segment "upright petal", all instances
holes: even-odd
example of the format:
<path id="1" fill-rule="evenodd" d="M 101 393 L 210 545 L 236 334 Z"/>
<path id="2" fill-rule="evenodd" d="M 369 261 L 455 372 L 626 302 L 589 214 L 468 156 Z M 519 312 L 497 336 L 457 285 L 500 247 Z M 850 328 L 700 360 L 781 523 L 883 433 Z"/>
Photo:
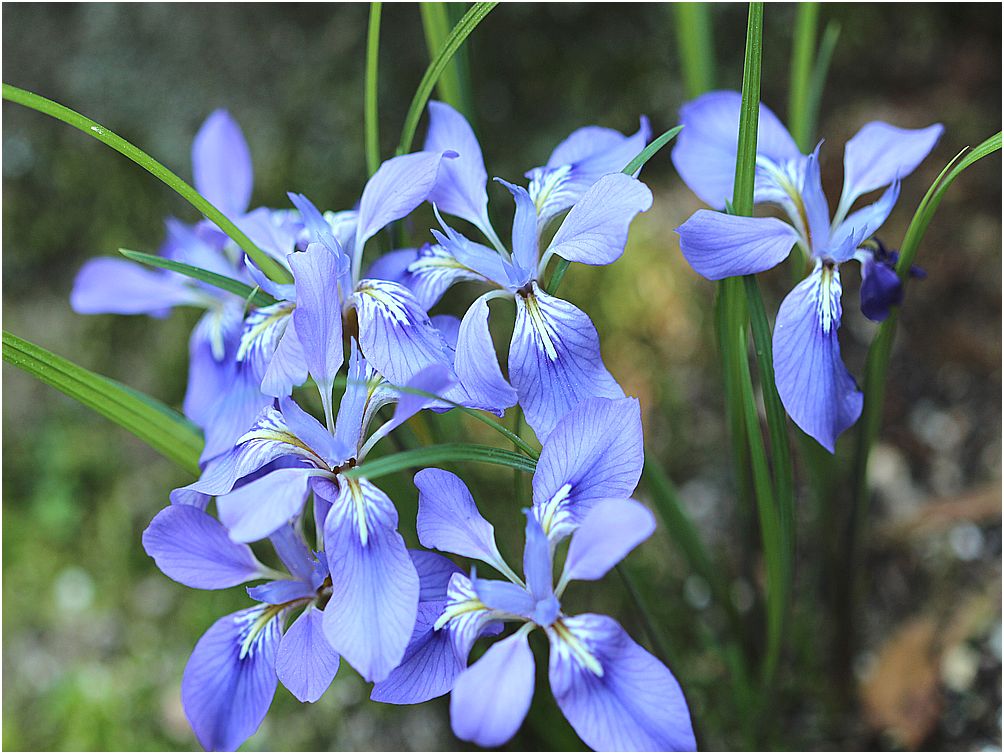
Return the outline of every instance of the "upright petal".
<path id="1" fill-rule="evenodd" d="M 671 155 L 675 168 L 688 187 L 703 201 L 715 209 L 723 209 L 728 201 L 732 201 L 737 152 L 741 99 L 740 93 L 732 91 L 715 91 L 703 95 L 683 106 L 680 111 L 680 121 L 684 128 L 676 139 Z M 776 162 L 797 158 L 800 154 L 795 142 L 775 114 L 761 102 L 757 138 L 757 154 Z"/>
<path id="2" fill-rule="evenodd" d="M 402 661 L 414 627 L 418 607 L 419 579 L 402 537 L 396 532 L 397 513 L 388 497 L 371 483 L 364 480 L 342 480 L 340 493 L 324 523 L 324 539 L 332 581 L 332 594 L 324 613 L 324 631 L 331 645 L 368 681 L 381 681 Z"/>
<path id="3" fill-rule="evenodd" d="M 524 632 L 519 632 L 492 645 L 480 659 L 457 677 L 451 697 L 450 710 L 453 731 L 461 739 L 486 748 L 499 747 L 515 735 L 529 711 L 534 689 L 534 659 Z"/>
<path id="4" fill-rule="evenodd" d="M 298 335 L 296 327 L 296 315 L 286 318 L 284 331 L 278 341 L 277 347 L 269 360 L 261 381 L 261 391 L 266 395 L 280 398 L 289 396 L 294 388 L 306 382 L 308 375 L 308 367 L 303 345 Z"/>
<path id="5" fill-rule="evenodd" d="M 306 251 L 290 254 L 288 259 L 295 278 L 297 303 L 293 316 L 297 334 L 303 346 L 304 354 L 309 372 L 321 390 L 322 400 L 326 397 L 329 402 L 334 379 L 343 362 L 342 319 L 341 297 L 339 293 L 339 276 L 342 269 L 337 255 L 321 244 L 310 244 Z"/>
<path id="6" fill-rule="evenodd" d="M 259 606 L 228 615 L 218 620 L 199 640 L 185 668 L 181 686 L 181 699 L 186 714 L 199 741 L 207 751 L 234 751 L 258 729 L 270 706 L 277 684 L 274 667 L 276 652 L 280 639 L 279 612 L 273 608 Z"/>
<path id="7" fill-rule="evenodd" d="M 170 309 L 176 306 L 205 303 L 206 296 L 190 285 L 181 277 L 146 268 L 136 263 L 121 259 L 100 257 L 87 261 L 76 276 L 70 298 L 71 307 L 79 314 L 149 314 L 155 316 L 165 316 Z"/>
<path id="8" fill-rule="evenodd" d="M 397 386 L 405 384 L 420 371 L 432 364 L 442 364 L 450 366 L 445 344 L 440 334 L 432 325 L 427 313 L 408 289 L 399 284 L 386 281 L 362 280 L 352 298 L 358 312 L 359 344 L 373 368 Z"/>
<path id="9" fill-rule="evenodd" d="M 311 583 L 317 572 L 318 563 L 297 527 L 289 524 L 272 533 L 270 541 L 280 559 L 292 575 L 304 582 Z M 320 584 L 314 584 L 315 588 Z"/>
<path id="10" fill-rule="evenodd" d="M 463 573 L 460 568 L 447 558 L 439 554 L 422 550 L 410 550 L 409 554 L 418 574 L 420 585 L 419 602 L 441 602 L 446 600 L 449 583 L 454 573 Z"/>
<path id="11" fill-rule="evenodd" d="M 488 323 L 489 311 L 487 294 L 474 301 L 464 316 L 457 337 L 454 361 L 454 368 L 461 384 L 471 398 L 471 403 L 500 411 L 516 404 L 517 393 L 502 375 Z"/>
<path id="12" fill-rule="evenodd" d="M 600 177 L 573 207 L 557 231 L 548 248 L 548 253 L 555 254 L 567 260 L 593 265 L 610 264 L 621 256 L 627 241 L 629 224 L 637 214 L 648 210 L 652 203 L 652 192 L 640 181 L 621 172 Z"/>
<path id="13" fill-rule="evenodd" d="M 802 190 L 802 197 L 803 205 L 808 224 L 807 232 L 811 249 L 815 255 L 822 256 L 827 252 L 830 246 L 830 214 L 827 200 L 822 187 L 820 169 L 818 157 L 820 146 L 807 158 Z"/>
<path id="14" fill-rule="evenodd" d="M 678 682 L 664 665 L 632 640 L 617 622 L 607 616 L 586 614 L 564 619 L 548 632 L 551 643 L 549 670 L 551 688 L 559 707 L 585 744 L 596 751 L 695 751 L 696 744 L 687 704 Z"/>
<path id="15" fill-rule="evenodd" d="M 423 409 L 450 406 L 438 398 L 449 393 L 451 388 L 455 385 L 456 379 L 452 369 L 446 364 L 437 363 L 424 368 L 408 381 L 397 393 L 395 409 L 392 418 L 375 430 L 367 441 L 366 446 L 370 447 Z"/>
<path id="16" fill-rule="evenodd" d="M 225 214 L 231 217 L 245 213 L 250 203 L 253 185 L 253 171 L 249 147 L 238 124 L 225 110 L 220 109 L 213 112 L 205 121 L 196 135 L 192 147 L 192 159 L 195 188 L 207 199 Z"/>
<path id="17" fill-rule="evenodd" d="M 545 293 L 533 282 L 530 293 L 516 296 L 517 316 L 509 353 L 509 375 L 526 415 L 527 421 L 541 440 L 545 440 L 561 417 L 582 400 L 596 396 L 615 398 L 623 397 L 623 391 L 607 370 L 600 354 L 598 334 L 588 316 L 570 303 Z"/>
<path id="18" fill-rule="evenodd" d="M 456 153 L 423 151 L 399 156 L 385 161 L 367 183 L 362 195 L 359 206 L 354 255 L 360 255 L 365 242 L 386 225 L 407 215 L 426 200 L 436 183 L 441 161 L 446 157 L 455 157 Z"/>
<path id="19" fill-rule="evenodd" d="M 856 198 L 866 193 L 889 185 L 897 179 L 903 179 L 913 171 L 935 146 L 944 130 L 940 123 L 919 129 L 904 129 L 879 121 L 874 121 L 865 125 L 846 143 L 844 158 L 844 184 L 841 199 L 841 207 L 849 208 Z"/>
<path id="20" fill-rule="evenodd" d="M 879 200 L 852 213 L 835 229 L 830 243 L 831 247 L 829 256 L 836 262 L 848 261 L 855 253 L 862 242 L 874 235 L 884 223 L 895 206 L 900 192 L 900 184 L 897 180 L 892 183 Z"/>
<path id="21" fill-rule="evenodd" d="M 708 210 L 699 210 L 675 231 L 680 235 L 680 248 L 688 263 L 701 275 L 710 280 L 720 280 L 728 277 L 759 273 L 774 267 L 787 257 L 798 238 L 798 233 L 792 226 L 776 218 L 759 218 L 735 216 Z"/>
<path id="22" fill-rule="evenodd" d="M 311 470 L 302 468 L 287 468 L 274 471 L 227 494 L 217 497 L 217 506 L 220 519 L 230 532 L 230 537 L 236 542 L 253 542 L 267 537 L 287 522 L 301 510 L 307 496 Z"/>
<path id="23" fill-rule="evenodd" d="M 651 535 L 655 528 L 655 519 L 648 509 L 631 499 L 606 499 L 595 504 L 572 535 L 562 577 L 571 580 L 597 580 L 601 578 L 633 549 Z"/>
<path id="24" fill-rule="evenodd" d="M 434 187 L 428 197 L 429 201 L 438 205 L 442 211 L 457 216 L 483 228 L 490 225 L 487 213 L 487 174 L 480 146 L 474 133 L 465 117 L 444 102 L 432 101 L 428 104 L 429 127 L 423 149 L 429 152 L 441 153 L 452 150 L 459 156 L 443 163 Z"/>
<path id="25" fill-rule="evenodd" d="M 479 560 L 497 566 L 502 560 L 496 544 L 493 526 L 481 515 L 471 494 L 465 483 L 455 474 L 440 469 L 428 468 L 418 472 L 413 480 L 419 491 L 417 526 L 419 540 L 423 546 Z"/>
<path id="26" fill-rule="evenodd" d="M 265 569 L 247 545 L 237 544 L 230 539 L 224 526 L 213 517 L 196 507 L 185 505 L 172 505 L 158 512 L 142 535 L 143 548 L 155 561 L 159 569 L 170 578 L 189 587 L 201 589 L 222 589 L 263 577 Z"/>
<path id="27" fill-rule="evenodd" d="M 322 626 L 322 612 L 310 604 L 285 633 L 279 645 L 275 661 L 275 672 L 282 684 L 301 702 L 315 702 L 324 694 L 337 672 L 339 664 L 339 656 L 331 647 L 324 634 Z"/>
<path id="28" fill-rule="evenodd" d="M 627 398 L 616 400 L 593 398 L 582 402 L 559 422 L 543 446 L 533 478 L 533 509 L 544 530 L 552 539 L 564 536 L 580 523 L 587 512 L 599 501 L 608 498 L 628 498 L 640 479 L 643 462 L 643 439 L 639 405 L 637 399 Z"/>
<path id="29" fill-rule="evenodd" d="M 535 517 L 527 510 L 527 521 L 525 529 L 526 542 L 525 543 L 523 565 L 527 588 L 532 598 L 534 605 L 531 617 L 534 622 L 542 626 L 550 625 L 557 617 L 560 612 L 560 605 L 554 591 L 553 574 L 553 562 L 551 542 Z"/>
<path id="30" fill-rule="evenodd" d="M 837 267 L 817 264 L 815 271 L 792 290 L 781 304 L 777 317 L 773 340 L 777 389 L 786 410 L 796 424 L 832 453 L 838 436 L 858 419 L 862 410 L 863 396 L 841 359 L 837 335 L 841 316 L 841 284 Z"/>
<path id="31" fill-rule="evenodd" d="M 494 179 L 501 184 L 512 194 L 516 207 L 511 236 L 513 259 L 515 265 L 523 275 L 532 274 L 537 267 L 538 257 L 537 210 L 528 192 L 522 187 L 498 178 Z"/>

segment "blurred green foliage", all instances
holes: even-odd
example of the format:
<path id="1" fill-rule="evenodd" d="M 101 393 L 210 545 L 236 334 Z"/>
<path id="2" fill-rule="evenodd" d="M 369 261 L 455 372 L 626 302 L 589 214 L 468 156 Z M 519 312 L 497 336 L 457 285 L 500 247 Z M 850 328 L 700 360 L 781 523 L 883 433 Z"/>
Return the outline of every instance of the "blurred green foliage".
<path id="1" fill-rule="evenodd" d="M 194 641 L 215 619 L 247 602 L 240 590 L 195 593 L 164 578 L 142 551 L 139 534 L 185 476 L 125 433 L 5 365 L 3 425 L 3 747 L 10 749 L 183 749 L 195 746 L 177 698 L 181 672 Z M 255 204 L 286 206 L 285 191 L 302 191 L 324 207 L 344 208 L 356 200 L 364 179 L 362 96 L 367 7 L 355 5 L 3 5 L 3 61 L 6 81 L 62 102 L 111 127 L 183 176 L 190 176 L 188 146 L 200 122 L 213 108 L 227 107 L 243 126 L 256 164 Z M 119 155 L 42 115 L 5 104 L 3 140 L 3 312 L 6 328 L 85 366 L 178 405 L 184 392 L 187 335 L 197 313 L 177 312 L 168 319 L 75 316 L 66 303 L 74 274 L 86 258 L 125 247 L 154 252 L 162 237 L 165 215 L 196 219 L 184 202 Z M 626 258 L 608 269 L 572 268 L 562 291 L 589 313 L 600 330 L 607 365 L 643 405 L 648 450 L 664 462 L 745 612 L 760 576 L 732 504 L 721 391 L 711 321 L 711 288 L 683 264 L 672 230 L 698 206 L 661 155 L 644 170 L 656 194 L 655 208 L 636 223 Z M 892 369 L 884 435 L 925 497 L 955 493 L 1000 475 L 1000 162 L 966 176 L 949 194 L 919 256 L 931 279 L 910 289 Z M 662 5 L 504 4 L 475 32 L 469 52 L 476 119 L 490 173 L 511 178 L 544 161 L 555 143 L 579 125 L 595 123 L 631 132 L 644 112 L 658 133 L 670 127 L 684 98 L 671 12 Z M 825 5 L 820 16 L 843 25 L 820 118 L 826 186 L 840 185 L 840 145 L 866 120 L 881 118 L 909 127 L 944 121 L 947 135 L 927 163 L 909 180 L 886 232 L 896 244 L 926 186 L 950 156 L 1000 128 L 1000 35 L 978 6 Z M 662 530 L 628 560 L 672 642 L 672 665 L 687 692 L 704 748 L 740 747 L 722 659 L 708 648 L 707 634 L 724 629 L 724 616 L 707 607 L 707 585 L 690 573 Z M 250 749 L 454 749 L 443 700 L 409 709 L 370 704 L 366 685 L 346 666 L 318 705 L 301 706 L 283 689 Z M 802 607 L 775 703 L 783 716 L 773 743 L 791 749 L 877 746 L 856 713 L 835 709 L 827 698 L 824 660 L 813 650 L 828 628 L 814 607 L 817 514 L 803 488 L 799 499 Z M 380 69 L 380 130 L 384 156 L 390 153 L 427 58 L 418 8 L 408 3 L 384 6 Z M 464 466 L 482 510 L 500 527 L 500 547 L 511 560 L 522 546 L 508 472 Z M 769 5 L 765 23 L 763 98 L 778 113 L 785 112 L 793 7 Z M 580 745 L 550 699 L 542 676 L 531 718 L 510 749 L 574 748 Z M 739 87 L 745 7 L 713 6 L 718 87 Z M 604 583 L 570 588 L 569 609 L 611 612 L 641 641 L 642 628 L 621 583 L 612 575 Z M 999 698 L 959 732 L 939 728 L 937 745 L 968 748 L 999 736 Z M 873 645 L 927 593 L 923 588 L 897 600 L 873 599 L 866 624 Z M 843 349 L 856 374 L 873 331 L 848 297 Z M 952 447 L 925 446 L 922 420 L 933 413 L 952 417 L 963 430 Z M 402 528 L 413 543 L 415 493 L 406 474 L 381 480 L 401 507 Z M 447 416 L 430 420 L 434 433 L 495 443 L 497 438 L 469 420 Z M 765 278 L 768 312 L 774 311 L 787 286 L 787 269 Z M 462 289 L 449 294 L 441 311 L 459 311 L 471 296 Z M 883 512 L 893 510 L 897 497 L 889 492 Z"/>

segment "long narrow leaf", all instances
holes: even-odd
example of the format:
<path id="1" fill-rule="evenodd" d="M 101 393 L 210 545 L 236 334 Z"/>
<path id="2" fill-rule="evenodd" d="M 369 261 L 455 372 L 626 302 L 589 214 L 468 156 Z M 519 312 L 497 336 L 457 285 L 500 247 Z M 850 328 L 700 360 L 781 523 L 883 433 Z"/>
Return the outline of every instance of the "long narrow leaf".
<path id="1" fill-rule="evenodd" d="M 132 433 L 162 455 L 193 474 L 199 474 L 198 460 L 202 449 L 203 441 L 199 430 L 187 419 L 160 402 L 133 389 L 77 365 L 30 342 L 3 331 L 3 356 L 4 360 L 96 411 Z"/>
<path id="2" fill-rule="evenodd" d="M 379 47 L 382 7 L 382 2 L 371 2 L 367 37 L 364 108 L 365 154 L 368 174 L 373 175 L 379 167 L 380 160 L 378 106 L 378 79 Z"/>
<path id="3" fill-rule="evenodd" d="M 710 90 L 714 85 L 714 53 L 709 4 L 702 2 L 679 2 L 672 5 L 675 15 L 675 27 L 681 65 L 688 98 L 693 99 Z"/>
<path id="4" fill-rule="evenodd" d="M 431 61 L 444 46 L 452 27 L 447 6 L 445 2 L 422 2 L 420 6 L 423 29 Z M 470 119 L 469 104 L 466 100 L 460 70 L 460 56 L 456 55 L 446 66 L 436 85 L 440 98 Z"/>
<path id="5" fill-rule="evenodd" d="M 532 474 L 536 467 L 536 461 L 522 454 L 507 450 L 489 446 L 453 443 L 448 443 L 394 453 L 362 464 L 344 473 L 351 478 L 362 477 L 373 479 L 406 469 L 424 467 L 442 463 L 460 461 L 473 461 L 503 466 Z"/>
<path id="6" fill-rule="evenodd" d="M 3 99 L 34 109 L 74 127 L 98 140 L 127 157 L 166 184 L 211 220 L 245 252 L 270 279 L 282 282 L 291 282 L 291 277 L 285 269 L 259 248 L 228 218 L 191 186 L 160 163 L 132 144 L 103 126 L 69 108 L 36 94 L 4 83 L 2 87 Z"/>
<path id="7" fill-rule="evenodd" d="M 397 154 L 403 154 L 410 151 L 421 116 L 434 88 L 447 66 L 461 46 L 479 24 L 496 6 L 498 2 L 478 2 L 473 5 L 452 30 L 441 50 L 431 62 L 418 86 L 407 113 Z"/>
<path id="8" fill-rule="evenodd" d="M 812 123 L 811 112 L 813 55 L 815 48 L 819 11 L 818 2 L 805 2 L 798 5 L 793 41 L 790 69 L 788 122 L 789 130 L 800 150 L 805 153 L 811 149 L 812 132 L 809 130 Z"/>
<path id="9" fill-rule="evenodd" d="M 147 265 L 179 273 L 234 294 L 256 306 L 262 307 L 277 303 L 275 299 L 259 288 L 254 288 L 235 279 L 194 266 L 179 262 L 160 256 L 124 249 L 119 249 L 120 253 L 128 259 Z"/>

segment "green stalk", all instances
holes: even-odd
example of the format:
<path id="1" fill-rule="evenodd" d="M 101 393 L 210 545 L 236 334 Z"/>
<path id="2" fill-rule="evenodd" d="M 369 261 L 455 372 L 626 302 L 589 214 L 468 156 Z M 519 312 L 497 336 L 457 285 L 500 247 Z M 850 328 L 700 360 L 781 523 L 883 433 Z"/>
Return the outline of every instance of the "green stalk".
<path id="1" fill-rule="evenodd" d="M 447 443 L 424 447 L 392 454 L 364 463 L 345 472 L 345 476 L 351 478 L 363 477 L 372 480 L 404 469 L 430 466 L 445 462 L 462 461 L 473 461 L 504 466 L 532 474 L 536 467 L 536 461 L 524 455 L 504 449 L 480 445 L 456 443 Z"/>
<path id="2" fill-rule="evenodd" d="M 166 184 L 214 223 L 241 248 L 270 279 L 284 283 L 292 282 L 292 278 L 288 271 L 253 243 L 235 224 L 185 181 L 141 150 L 103 126 L 69 108 L 36 94 L 4 83 L 2 87 L 2 98 L 43 113 L 74 127 L 98 140 L 122 154 Z"/>
<path id="3" fill-rule="evenodd" d="M 410 151 L 421 116 L 436 84 L 457 51 L 483 19 L 495 8 L 498 2 L 475 2 L 449 34 L 442 48 L 431 62 L 418 86 L 406 116 L 397 154 L 404 154 Z"/>
<path id="4" fill-rule="evenodd" d="M 443 48 L 452 26 L 447 5 L 443 2 L 425 2 L 420 4 L 420 8 L 424 33 L 430 60 Z M 458 55 L 449 64 L 443 72 L 436 86 L 440 98 L 470 119 L 470 109 L 461 75 L 461 61 Z"/>
<path id="5" fill-rule="evenodd" d="M 798 5 L 794 34 L 790 67 L 788 127 L 801 152 L 806 153 L 812 149 L 812 116 L 810 111 L 813 61 L 818 22 L 819 8 L 817 2 L 805 2 Z"/>
<path id="6" fill-rule="evenodd" d="M 378 168 L 380 163 L 378 104 L 378 81 L 379 47 L 382 6 L 382 2 L 370 2 L 370 9 L 367 39 L 364 102 L 365 154 L 368 174 L 372 176 Z"/>
<path id="7" fill-rule="evenodd" d="M 807 120 L 806 128 L 810 138 L 807 149 L 812 147 L 811 138 L 816 132 L 819 113 L 823 94 L 830 65 L 835 48 L 840 35 L 840 24 L 832 19 L 827 23 L 820 42 L 815 64 L 813 70 L 806 116 Z"/>
<path id="8" fill-rule="evenodd" d="M 711 21 L 708 4 L 702 3 L 681 2 L 672 4 L 676 19 L 675 27 L 682 71 L 688 99 L 692 99 L 712 89 L 714 85 L 714 53 Z"/>

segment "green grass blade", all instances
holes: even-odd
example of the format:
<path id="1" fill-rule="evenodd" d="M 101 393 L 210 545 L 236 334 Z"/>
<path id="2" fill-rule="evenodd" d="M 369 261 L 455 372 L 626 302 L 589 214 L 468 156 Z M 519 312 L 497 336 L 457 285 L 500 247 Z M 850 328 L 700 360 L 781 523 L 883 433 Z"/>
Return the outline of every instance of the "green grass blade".
<path id="1" fill-rule="evenodd" d="M 813 147 L 812 138 L 816 131 L 823 93 L 833 54 L 840 36 L 840 24 L 832 19 L 826 25 L 819 46 L 815 63 L 812 74 L 806 117 L 806 130 L 809 135 L 809 139 L 805 151 Z"/>
<path id="2" fill-rule="evenodd" d="M 672 5 L 675 15 L 675 28 L 682 72 L 686 87 L 687 98 L 693 99 L 713 88 L 715 71 L 713 39 L 709 5 L 705 3 L 680 2 Z"/>
<path id="3" fill-rule="evenodd" d="M 418 125 L 433 89 L 449 63 L 465 41 L 481 22 L 496 6 L 498 2 L 478 2 L 473 5 L 452 30 L 441 50 L 431 62 L 418 86 L 407 113 L 397 153 L 404 154 L 410 151 Z"/>
<path id="4" fill-rule="evenodd" d="M 622 172 L 629 175 L 633 175 L 643 167 L 654 155 L 671 141 L 682 130 L 683 126 L 679 125 L 666 131 L 648 145 L 626 165 Z M 555 294 L 570 265 L 567 260 L 559 258 L 546 288 L 547 292 L 551 295 Z"/>
<path id="5" fill-rule="evenodd" d="M 371 2 L 367 38 L 364 101 L 364 110 L 365 154 L 368 174 L 373 175 L 379 167 L 380 161 L 378 103 L 378 81 L 379 47 L 382 6 L 382 2 Z"/>
<path id="6" fill-rule="evenodd" d="M 4 83 L 2 87 L 3 99 L 28 107 L 68 124 L 89 135 L 122 154 L 166 184 L 214 223 L 243 250 L 269 278 L 279 282 L 291 282 L 291 276 L 282 266 L 254 244 L 235 224 L 185 181 L 141 150 L 103 126 L 69 108 L 36 94 Z"/>
<path id="7" fill-rule="evenodd" d="M 532 474 L 536 467 L 536 461 L 522 454 L 504 449 L 473 444 L 447 443 L 394 453 L 363 464 L 345 472 L 346 476 L 352 478 L 364 477 L 371 480 L 406 469 L 433 466 L 437 464 L 460 461 L 472 461 L 503 466 Z"/>
<path id="8" fill-rule="evenodd" d="M 798 5 L 793 41 L 790 68 L 788 124 L 790 132 L 800 150 L 805 153 L 811 150 L 813 134 L 810 130 L 811 120 L 810 112 L 813 60 L 818 23 L 819 7 L 817 2 L 806 2 Z"/>
<path id="9" fill-rule="evenodd" d="M 262 307 L 277 303 L 275 299 L 259 288 L 253 287 L 229 277 L 194 266 L 179 262 L 160 256 L 124 249 L 119 249 L 120 253 L 128 259 L 150 266 L 176 272 L 236 295 L 255 306 Z"/>
<path id="10" fill-rule="evenodd" d="M 424 33 L 430 59 L 434 59 L 439 50 L 443 49 L 452 27 L 447 6 L 445 2 L 425 2 L 420 4 L 420 8 Z M 461 75 L 461 63 L 459 54 L 449 62 L 436 85 L 439 97 L 448 104 L 469 118 L 469 103 L 466 98 Z"/>
<path id="11" fill-rule="evenodd" d="M 199 475 L 198 461 L 204 441 L 199 431 L 189 420 L 160 402 L 133 389 L 83 368 L 36 345 L 4 331 L 3 336 L 3 359 L 22 370 L 94 410 L 133 434 L 162 455 L 194 475 Z"/>

